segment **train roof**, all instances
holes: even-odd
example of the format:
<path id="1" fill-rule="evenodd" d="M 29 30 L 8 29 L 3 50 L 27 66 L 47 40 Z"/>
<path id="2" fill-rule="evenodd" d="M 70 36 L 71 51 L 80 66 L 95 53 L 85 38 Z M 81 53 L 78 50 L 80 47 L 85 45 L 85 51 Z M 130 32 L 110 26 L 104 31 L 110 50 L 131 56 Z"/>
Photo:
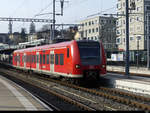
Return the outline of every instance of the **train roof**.
<path id="1" fill-rule="evenodd" d="M 58 43 L 47 45 L 39 46 L 30 48 L 22 49 L 14 51 L 15 52 L 24 52 L 36 50 L 48 49 L 49 48 L 54 48 L 67 46 L 76 41 L 74 40 L 72 41 L 70 41 Z"/>
<path id="2" fill-rule="evenodd" d="M 40 50 L 44 49 L 55 48 L 67 46 L 74 43 L 75 42 L 84 42 L 82 43 L 86 42 L 84 43 L 89 42 L 89 43 L 92 42 L 96 42 L 98 41 L 88 40 L 79 40 L 81 41 L 71 40 L 73 41 L 69 41 L 58 43 L 47 45 L 34 47 L 30 48 L 22 49 L 14 51 L 15 52 L 25 52 L 30 51 L 28 52 L 35 50 Z"/>

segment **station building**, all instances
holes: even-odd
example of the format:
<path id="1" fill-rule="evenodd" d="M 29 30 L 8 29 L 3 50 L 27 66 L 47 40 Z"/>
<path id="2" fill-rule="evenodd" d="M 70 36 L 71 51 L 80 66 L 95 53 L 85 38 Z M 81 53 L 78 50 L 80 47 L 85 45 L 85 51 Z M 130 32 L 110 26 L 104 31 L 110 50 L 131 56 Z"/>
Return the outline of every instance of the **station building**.
<path id="1" fill-rule="evenodd" d="M 150 4 L 150 0 L 129 0 L 129 4 L 131 4 L 131 2 L 135 2 L 135 6 L 136 6 L 135 10 L 129 10 L 129 43 L 130 57 L 130 61 L 137 62 L 138 59 L 139 63 L 141 61 L 145 61 L 146 63 L 147 57 L 147 50 L 148 44 L 147 39 L 150 38 Z M 120 53 L 125 54 L 126 46 L 126 20 L 125 16 L 119 16 L 116 23 L 117 24 L 117 28 L 116 32 L 117 36 L 116 41 Z M 117 13 L 120 14 L 125 15 L 126 11 L 125 0 L 118 0 L 117 5 Z"/>

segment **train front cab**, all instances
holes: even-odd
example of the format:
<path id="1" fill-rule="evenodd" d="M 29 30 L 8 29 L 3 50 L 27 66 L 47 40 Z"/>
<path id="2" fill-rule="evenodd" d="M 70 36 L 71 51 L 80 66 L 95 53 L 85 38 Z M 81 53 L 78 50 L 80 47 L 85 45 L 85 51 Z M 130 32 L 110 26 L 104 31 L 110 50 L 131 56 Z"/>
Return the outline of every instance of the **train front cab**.
<path id="1" fill-rule="evenodd" d="M 103 46 L 102 45 L 100 42 L 92 41 L 79 41 L 75 44 L 74 53 L 77 53 L 73 55 L 74 59 L 73 57 L 74 67 L 74 73 L 83 75 L 83 79 L 88 80 L 88 79 L 91 80 L 96 80 L 94 79 L 98 80 L 102 75 L 106 74 L 106 59 Z"/>

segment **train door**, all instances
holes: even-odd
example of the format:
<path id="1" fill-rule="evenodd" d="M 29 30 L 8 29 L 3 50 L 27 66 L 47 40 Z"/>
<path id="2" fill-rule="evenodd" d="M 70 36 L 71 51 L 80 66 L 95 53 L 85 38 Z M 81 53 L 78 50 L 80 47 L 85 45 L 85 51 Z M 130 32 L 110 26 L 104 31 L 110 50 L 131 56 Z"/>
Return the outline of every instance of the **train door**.
<path id="1" fill-rule="evenodd" d="M 17 65 L 19 68 L 19 63 L 20 59 L 18 58 L 20 58 L 18 53 L 17 56 Z"/>
<path id="2" fill-rule="evenodd" d="M 52 74 L 54 71 L 54 51 L 51 51 L 50 54 L 50 70 Z"/>
<path id="3" fill-rule="evenodd" d="M 38 51 L 36 54 L 37 58 L 36 63 L 36 68 L 38 72 L 39 70 L 39 55 L 40 55 Z"/>
<path id="4" fill-rule="evenodd" d="M 26 68 L 26 53 L 24 53 L 23 62 L 24 60 L 24 68 Z"/>

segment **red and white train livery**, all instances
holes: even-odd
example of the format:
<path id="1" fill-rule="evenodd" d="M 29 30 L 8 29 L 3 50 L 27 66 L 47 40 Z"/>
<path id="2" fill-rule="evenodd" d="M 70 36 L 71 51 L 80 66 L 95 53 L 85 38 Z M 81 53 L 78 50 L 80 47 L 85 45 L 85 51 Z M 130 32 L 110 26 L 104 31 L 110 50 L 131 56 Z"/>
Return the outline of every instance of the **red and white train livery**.
<path id="1" fill-rule="evenodd" d="M 98 78 L 102 75 L 106 75 L 106 59 L 104 49 L 102 43 L 94 41 L 89 41 L 85 40 L 81 41 L 77 41 L 73 40 L 74 41 L 71 41 L 59 43 L 48 45 L 41 46 L 30 48 L 18 50 L 14 51 L 13 56 L 13 66 L 17 68 L 29 71 L 34 71 L 34 72 L 46 74 L 51 76 L 73 78 L 80 79 L 78 78 L 83 78 L 85 79 L 91 77 Z"/>

